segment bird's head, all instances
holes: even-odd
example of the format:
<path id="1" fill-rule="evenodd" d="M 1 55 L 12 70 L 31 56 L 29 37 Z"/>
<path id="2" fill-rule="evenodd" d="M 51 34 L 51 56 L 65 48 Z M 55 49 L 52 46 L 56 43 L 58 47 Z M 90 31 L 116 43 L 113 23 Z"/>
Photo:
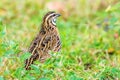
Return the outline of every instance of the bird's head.
<path id="1" fill-rule="evenodd" d="M 55 27 L 56 23 L 57 18 L 61 15 L 52 11 L 51 11 L 49 12 L 45 15 L 43 19 L 44 23 L 48 24 L 49 25 L 54 25 Z"/>

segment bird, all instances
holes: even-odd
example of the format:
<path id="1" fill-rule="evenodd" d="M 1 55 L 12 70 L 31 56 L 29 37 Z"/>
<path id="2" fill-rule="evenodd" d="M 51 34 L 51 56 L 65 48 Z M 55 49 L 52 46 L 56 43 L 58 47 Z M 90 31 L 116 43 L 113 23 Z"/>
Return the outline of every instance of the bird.
<path id="1" fill-rule="evenodd" d="M 33 62 L 37 60 L 41 62 L 39 63 L 43 63 L 47 60 L 46 59 L 51 57 L 49 53 L 51 52 L 49 51 L 55 52 L 59 52 L 61 48 L 61 42 L 59 33 L 58 29 L 56 25 L 56 21 L 59 16 L 60 16 L 62 15 L 53 11 L 48 11 L 50 12 L 47 12 L 43 18 L 42 22 L 41 27 L 37 35 L 33 40 L 31 43 L 29 49 L 28 47 L 28 52 L 32 54 L 31 55 L 29 58 L 25 60 L 25 68 L 26 70 L 30 70 L 31 69 L 30 65 L 31 67 L 31 64 L 35 64 Z"/>

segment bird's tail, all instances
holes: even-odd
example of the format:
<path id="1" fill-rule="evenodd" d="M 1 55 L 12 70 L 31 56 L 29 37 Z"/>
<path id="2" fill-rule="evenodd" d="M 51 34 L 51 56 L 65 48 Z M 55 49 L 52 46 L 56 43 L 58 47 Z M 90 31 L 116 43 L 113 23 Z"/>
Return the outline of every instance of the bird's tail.
<path id="1" fill-rule="evenodd" d="M 26 59 L 25 64 L 25 68 L 26 70 L 30 70 L 30 68 L 31 70 L 30 65 L 34 63 L 33 62 L 37 60 L 39 56 L 38 54 L 33 54 L 35 55 L 30 55 L 32 56 L 28 59 Z"/>

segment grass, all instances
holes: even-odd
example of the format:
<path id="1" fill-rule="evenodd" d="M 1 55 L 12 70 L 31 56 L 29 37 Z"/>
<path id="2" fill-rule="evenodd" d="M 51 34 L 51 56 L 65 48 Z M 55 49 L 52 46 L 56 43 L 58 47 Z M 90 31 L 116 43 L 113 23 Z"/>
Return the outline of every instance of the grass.
<path id="1" fill-rule="evenodd" d="M 73 12 L 71 12 L 71 8 L 69 5 L 72 3 L 68 1 L 67 8 L 68 9 L 66 13 L 62 13 L 62 17 L 58 19 L 57 24 L 59 30 L 62 43 L 62 48 L 60 52 L 58 53 L 51 53 L 52 58 L 49 59 L 44 63 L 43 64 L 38 61 L 35 62 L 35 65 L 32 65 L 33 70 L 27 71 L 24 68 L 24 60 L 30 56 L 30 54 L 26 52 L 26 51 L 29 46 L 31 41 L 39 30 L 40 28 L 40 24 L 43 16 L 48 10 L 47 11 L 44 5 L 50 1 L 43 1 L 39 4 L 37 0 L 35 1 L 29 0 L 31 1 L 16 1 L 12 2 L 7 0 L 1 2 L 0 5 L 0 80 L 58 80 L 107 80 L 119 80 L 120 78 L 120 26 L 120 19 L 119 12 L 120 4 L 119 0 L 116 4 L 112 4 L 112 0 L 111 1 L 111 3 L 107 4 L 105 8 L 99 9 L 95 9 L 91 10 L 88 6 L 91 6 L 91 4 L 87 5 L 87 0 L 83 1 L 82 0 L 77 3 L 81 6 L 74 7 L 72 8 Z M 100 2 L 96 0 L 95 2 L 100 5 Z M 83 13 L 80 7 L 84 7 Z M 63 15 L 65 14 L 69 14 L 67 16 Z M 83 14 L 85 10 L 86 14 Z M 100 6 L 96 6 L 94 7 L 98 7 Z M 86 4 L 86 6 L 83 5 Z"/>

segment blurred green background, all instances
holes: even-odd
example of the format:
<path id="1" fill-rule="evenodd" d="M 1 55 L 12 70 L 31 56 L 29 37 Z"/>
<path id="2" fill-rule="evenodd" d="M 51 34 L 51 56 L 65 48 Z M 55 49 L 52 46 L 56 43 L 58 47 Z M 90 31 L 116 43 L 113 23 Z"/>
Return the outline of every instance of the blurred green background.
<path id="1" fill-rule="evenodd" d="M 0 3 L 0 80 L 119 80 L 120 78 L 120 22 L 120 0 L 1 0 Z M 43 16 L 49 11 L 55 11 L 62 15 L 57 21 L 57 26 L 59 30 L 62 43 L 62 47 L 61 52 L 57 53 L 51 53 L 52 58 L 48 60 L 43 64 L 38 61 L 35 62 L 35 65 L 31 65 L 32 69 L 28 71 L 24 70 L 24 60 L 30 56 L 30 54 L 26 52 L 28 47 L 29 47 L 30 43 L 39 31 Z"/>

